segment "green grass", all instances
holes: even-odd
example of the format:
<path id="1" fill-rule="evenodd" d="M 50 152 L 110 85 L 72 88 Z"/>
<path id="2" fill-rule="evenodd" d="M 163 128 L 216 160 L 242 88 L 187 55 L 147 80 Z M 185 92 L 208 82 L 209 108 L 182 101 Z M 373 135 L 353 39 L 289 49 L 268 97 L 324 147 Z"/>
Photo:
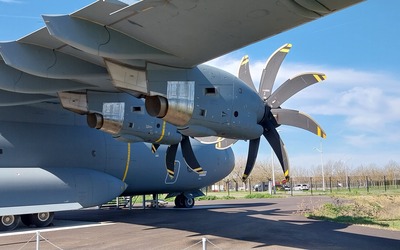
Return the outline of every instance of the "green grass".
<path id="1" fill-rule="evenodd" d="M 400 211 L 398 208 L 400 205 L 400 194 L 375 194 L 371 193 L 367 194 L 356 194 L 352 193 L 348 195 L 341 194 L 334 196 L 334 199 L 333 203 L 326 203 L 321 206 L 306 212 L 305 215 L 310 218 L 316 219 L 333 221 L 342 223 L 375 226 L 395 230 L 400 230 Z"/>

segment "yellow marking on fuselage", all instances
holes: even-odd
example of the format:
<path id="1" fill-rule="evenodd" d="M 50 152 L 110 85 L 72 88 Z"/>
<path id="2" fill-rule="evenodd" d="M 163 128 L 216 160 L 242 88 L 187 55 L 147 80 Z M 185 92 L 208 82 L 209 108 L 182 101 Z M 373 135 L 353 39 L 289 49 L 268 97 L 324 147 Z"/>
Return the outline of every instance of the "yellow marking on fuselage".
<path id="1" fill-rule="evenodd" d="M 128 173 L 130 162 L 131 149 L 131 145 L 130 143 L 126 144 L 128 145 L 127 155 L 127 159 L 124 175 L 122 181 L 125 181 L 126 178 Z"/>
<path id="2" fill-rule="evenodd" d="M 165 134 L 166 121 L 163 121 L 163 124 L 160 138 L 155 141 L 155 143 L 156 143 L 160 142 L 163 138 Z"/>

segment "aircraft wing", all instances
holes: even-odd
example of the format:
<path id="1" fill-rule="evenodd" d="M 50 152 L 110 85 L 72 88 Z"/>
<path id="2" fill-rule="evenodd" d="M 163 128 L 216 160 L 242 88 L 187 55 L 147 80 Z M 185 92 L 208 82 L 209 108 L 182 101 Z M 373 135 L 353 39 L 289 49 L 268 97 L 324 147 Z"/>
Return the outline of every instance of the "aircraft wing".
<path id="1" fill-rule="evenodd" d="M 118 0 L 100 0 L 70 15 L 56 16 L 43 16 L 47 26 L 16 41 L 0 43 L 0 51 L 3 61 L 0 60 L 0 89 L 27 94 L 46 94 L 64 91 L 91 89 L 106 91 L 117 91 L 113 86 L 105 64 L 105 60 L 135 68 L 145 69 L 148 62 L 175 67 L 190 68 L 214 58 L 308 22 L 362 1 L 363 0 L 287 0 L 271 1 L 249 0 L 243 1 L 221 0 L 143 0 L 130 5 Z M 35 96 L 28 99 L 41 100 L 42 96 Z M 10 81 L 9 75 L 14 76 Z M 24 95 L 21 100 L 27 99 Z"/>

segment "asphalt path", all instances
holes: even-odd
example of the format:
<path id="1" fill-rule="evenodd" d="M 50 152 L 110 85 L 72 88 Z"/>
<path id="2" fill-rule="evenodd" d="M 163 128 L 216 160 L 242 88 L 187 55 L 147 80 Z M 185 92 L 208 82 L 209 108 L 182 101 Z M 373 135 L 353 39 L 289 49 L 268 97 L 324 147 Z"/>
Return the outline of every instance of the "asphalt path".
<path id="1" fill-rule="evenodd" d="M 153 209 L 143 209 L 136 205 L 133 209 L 88 209 L 77 211 L 61 212 L 56 215 L 53 225 L 40 231 L 41 239 L 39 244 L 41 249 L 121 249 L 202 249 L 202 238 L 206 239 L 207 249 L 359 249 L 393 249 L 400 250 L 400 231 L 393 231 L 368 227 L 351 225 L 308 219 L 298 213 L 328 201 L 328 197 L 315 197 L 297 197 L 270 199 L 198 201 L 193 209 L 179 209 L 173 208 L 173 204 L 168 204 L 165 208 Z M 12 232 L 0 233 L 0 249 L 36 249 L 36 228 L 21 227 Z"/>

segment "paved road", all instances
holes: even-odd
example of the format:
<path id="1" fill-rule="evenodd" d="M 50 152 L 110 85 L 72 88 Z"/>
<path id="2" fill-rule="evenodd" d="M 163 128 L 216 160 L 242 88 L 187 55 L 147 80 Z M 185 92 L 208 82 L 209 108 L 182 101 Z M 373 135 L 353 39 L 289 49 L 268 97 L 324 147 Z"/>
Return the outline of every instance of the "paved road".
<path id="1" fill-rule="evenodd" d="M 114 209 L 87 210 L 57 213 L 53 226 L 41 231 L 41 235 L 58 247 L 64 249 L 202 249 L 200 242 L 203 237 L 208 238 L 207 249 L 341 249 L 400 249 L 400 231 L 393 231 L 312 220 L 296 213 L 301 210 L 312 207 L 329 199 L 325 197 L 293 197 L 278 199 L 231 200 L 223 201 L 201 201 L 192 209 L 174 209 L 172 204 L 160 209 L 148 209 L 144 210 L 139 208 L 118 210 Z M 21 228 L 12 234 L 6 233 L 0 234 L 0 249 L 20 249 L 34 234 L 34 228 Z M 57 248 L 42 240 L 39 247 L 44 250 Z M 23 249 L 35 249 L 35 242 L 30 242 Z"/>

